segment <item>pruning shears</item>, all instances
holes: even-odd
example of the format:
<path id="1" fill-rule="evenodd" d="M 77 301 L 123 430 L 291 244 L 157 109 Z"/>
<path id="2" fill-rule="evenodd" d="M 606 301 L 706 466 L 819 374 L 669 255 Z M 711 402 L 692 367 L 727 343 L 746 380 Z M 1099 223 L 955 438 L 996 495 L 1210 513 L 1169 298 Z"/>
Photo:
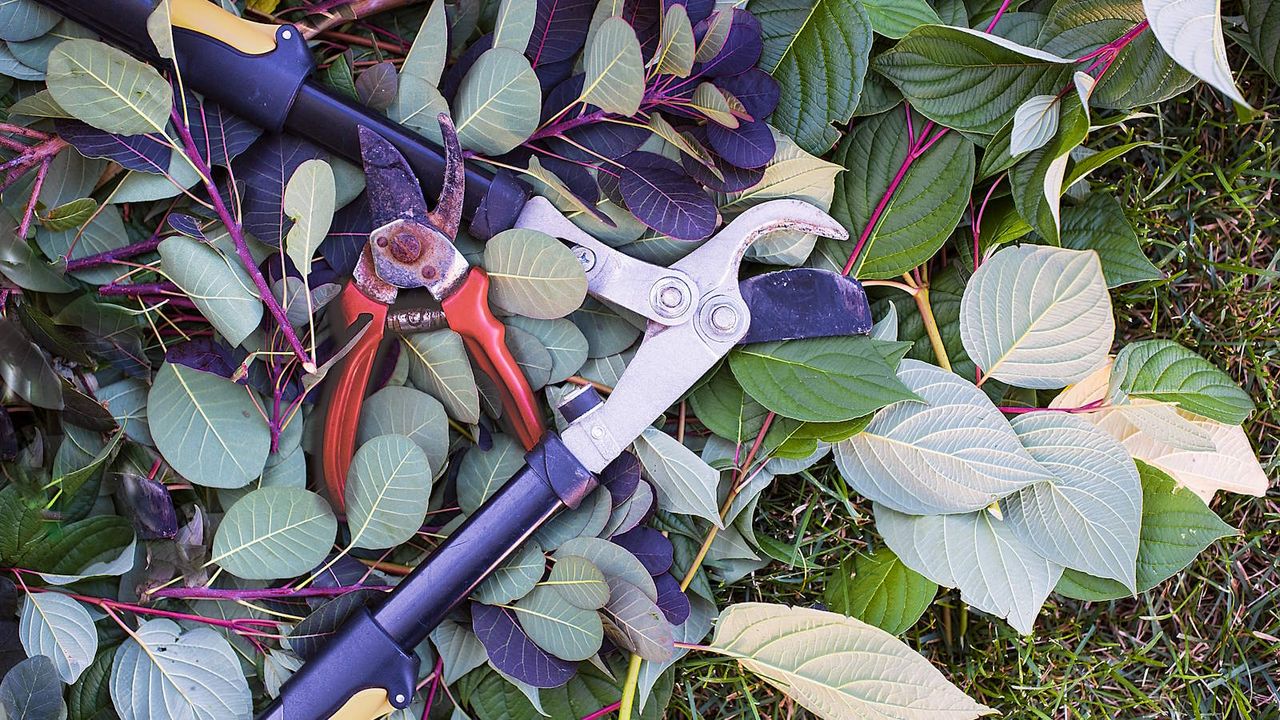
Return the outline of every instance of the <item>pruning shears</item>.
<path id="1" fill-rule="evenodd" d="M 341 510 L 348 470 L 354 453 L 360 411 L 382 339 L 389 323 L 399 330 L 447 327 L 461 335 L 472 358 L 499 388 L 504 416 L 527 451 L 535 446 L 545 430 L 531 387 L 505 342 L 505 327 L 493 314 L 488 303 L 489 279 L 483 268 L 472 267 L 453 244 L 463 213 L 464 169 L 461 149 L 450 116 L 439 114 L 446 159 L 441 194 L 435 207 L 429 211 L 419 184 L 403 155 L 377 133 L 363 126 L 358 130 L 367 191 L 375 228 L 361 252 L 352 276 L 337 299 L 337 326 L 349 334 L 357 327 L 365 328 L 342 361 L 335 377 L 327 383 L 321 471 L 332 501 Z M 440 312 L 421 313 L 425 327 L 407 328 L 402 315 L 387 315 L 402 289 L 425 288 L 440 305 Z"/>

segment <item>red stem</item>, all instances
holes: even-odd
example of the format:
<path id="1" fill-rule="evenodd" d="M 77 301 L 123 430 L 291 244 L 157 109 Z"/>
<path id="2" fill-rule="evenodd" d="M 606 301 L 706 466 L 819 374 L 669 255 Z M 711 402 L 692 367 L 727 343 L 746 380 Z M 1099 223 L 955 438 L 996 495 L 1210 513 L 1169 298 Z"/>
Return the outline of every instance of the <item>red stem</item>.
<path id="1" fill-rule="evenodd" d="M 598 720 L 618 710 L 622 703 L 618 701 L 604 707 L 580 719 L 583 720 Z"/>
<path id="2" fill-rule="evenodd" d="M 1021 414 L 1044 411 L 1051 412 L 1060 412 L 1072 414 L 1092 412 L 1102 408 L 1105 404 L 1105 399 L 1099 399 L 1082 406 L 1070 408 L 1049 408 L 1027 407 L 998 407 L 1000 411 L 1007 414 Z"/>
<path id="3" fill-rule="evenodd" d="M 163 239 L 159 235 L 159 227 L 156 232 L 149 239 L 119 248 L 80 258 L 68 260 L 66 267 L 68 271 L 76 271 L 114 263 L 120 260 L 129 259 L 155 250 Z"/>

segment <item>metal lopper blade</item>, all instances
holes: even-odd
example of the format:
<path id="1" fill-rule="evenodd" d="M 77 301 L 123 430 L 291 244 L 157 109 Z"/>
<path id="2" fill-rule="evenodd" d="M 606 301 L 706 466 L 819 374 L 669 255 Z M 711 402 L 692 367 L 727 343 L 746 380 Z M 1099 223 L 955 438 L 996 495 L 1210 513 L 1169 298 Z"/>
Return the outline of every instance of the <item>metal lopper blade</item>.
<path id="1" fill-rule="evenodd" d="M 755 276 L 739 282 L 740 293 L 750 312 L 751 321 L 747 333 L 740 342 L 753 343 L 810 338 L 868 334 L 874 324 L 866 295 L 859 281 L 831 271 L 811 268 L 793 268 Z"/>

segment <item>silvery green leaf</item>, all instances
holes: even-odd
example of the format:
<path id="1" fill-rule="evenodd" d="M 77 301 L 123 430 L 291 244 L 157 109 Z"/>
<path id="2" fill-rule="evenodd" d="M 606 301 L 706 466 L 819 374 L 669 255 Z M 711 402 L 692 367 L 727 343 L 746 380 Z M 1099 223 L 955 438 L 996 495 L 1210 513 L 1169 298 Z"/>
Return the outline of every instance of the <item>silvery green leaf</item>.
<path id="1" fill-rule="evenodd" d="M 1058 95 L 1037 95 L 1029 98 L 1018 107 L 1014 115 L 1008 150 L 1009 154 L 1015 156 L 1040 148 L 1050 140 L 1057 131 L 1060 102 Z"/>
<path id="2" fill-rule="evenodd" d="M 450 112 L 448 103 L 433 83 L 413 74 L 402 74 L 396 99 L 388 110 L 388 114 L 391 118 L 420 133 L 433 142 L 440 143 L 442 138 L 437 115 Z"/>
<path id="3" fill-rule="evenodd" d="M 613 642 L 647 660 L 664 662 L 670 659 L 674 651 L 672 627 L 654 601 L 640 588 L 622 579 L 607 576 L 610 590 L 610 599 L 601 611 L 604 622 L 603 629 Z"/>
<path id="4" fill-rule="evenodd" d="M 722 528 L 716 494 L 720 474 L 686 447 L 670 436 L 649 426 L 633 443 L 634 451 L 655 487 L 659 508 L 670 512 L 701 517 Z"/>
<path id="5" fill-rule="evenodd" d="M 443 663 L 443 681 L 450 686 L 464 675 L 485 663 L 487 655 L 483 645 L 469 627 L 450 619 L 446 619 L 431 633 L 430 638 Z"/>
<path id="6" fill-rule="evenodd" d="M 511 353 L 527 380 L 532 390 L 536 392 L 548 384 L 553 366 L 553 361 L 550 353 L 537 336 L 518 327 L 508 326 L 506 330 L 506 342 Z"/>
<path id="7" fill-rule="evenodd" d="M 485 51 L 468 71 L 459 88 L 454 105 L 459 139 L 464 148 L 490 155 L 500 155 L 510 151 L 528 139 L 537 127 L 542 100 L 541 89 L 538 79 L 527 59 L 519 51 L 498 47 Z"/>
<path id="8" fill-rule="evenodd" d="M 533 318 L 550 319 L 563 317 L 580 308 L 586 295 L 587 283 L 582 265 L 568 247 L 549 235 L 534 230 L 512 229 L 497 234 L 486 243 L 483 263 L 492 283 L 490 299 L 494 306 L 508 312 Z"/>
<path id="9" fill-rule="evenodd" d="M 93 619 L 84 605 L 69 596 L 56 592 L 27 593 L 22 605 L 18 633 L 28 656 L 42 655 L 51 660 L 59 678 L 66 684 L 74 683 L 93 661 L 98 647 L 98 638 Z"/>
<path id="10" fill-rule="evenodd" d="M 700 112 L 713 122 L 728 128 L 737 128 L 740 123 L 723 91 L 710 82 L 702 82 L 696 87 L 691 100 L 690 109 Z"/>
<path id="11" fill-rule="evenodd" d="M 408 387 L 388 385 L 365 400 L 361 413 L 356 441 L 359 446 L 380 435 L 393 434 L 408 437 L 424 451 L 433 474 L 437 476 L 447 463 L 449 429 L 447 416 L 441 403 L 426 393 Z"/>
<path id="12" fill-rule="evenodd" d="M 577 508 L 562 511 L 542 526 L 532 536 L 544 549 L 551 550 L 557 549 L 565 542 L 582 536 L 595 537 L 605 528 L 611 518 L 611 500 L 608 491 L 602 488 L 590 494 Z"/>
<path id="13" fill-rule="evenodd" d="M 1122 418 L 1143 434 L 1153 437 L 1158 437 L 1162 443 L 1179 450 L 1207 452 L 1212 452 L 1216 449 L 1210 433 L 1204 426 L 1179 413 L 1175 405 L 1139 399 L 1135 399 L 1125 404 L 1111 407 L 1109 412 Z"/>
<path id="14" fill-rule="evenodd" d="M 415 386 L 439 400 L 454 419 L 464 423 L 476 423 L 479 418 L 479 396 L 473 372 L 461 337 L 450 330 L 438 330 L 433 332 L 412 334 L 403 337 L 404 347 L 410 359 L 409 378 Z"/>
<path id="15" fill-rule="evenodd" d="M 585 336 L 571 320 L 561 318 L 546 320 L 514 315 L 503 319 L 509 326 L 521 329 L 536 337 L 548 353 L 552 362 L 547 384 L 559 383 L 578 372 L 587 359 L 588 344 Z"/>
<path id="16" fill-rule="evenodd" d="M 986 376 L 1020 387 L 1039 389 L 1060 388 L 1084 378 L 1104 361 L 1114 338 L 1115 328 L 1110 299 L 1097 254 L 1051 247 L 1026 245 L 1000 250 L 979 268 L 965 289 L 961 303 L 960 331 L 965 350 Z"/>
<path id="17" fill-rule="evenodd" d="M 21 80 L 38 81 L 46 79 L 45 73 L 21 63 L 8 48 L 7 44 L 0 44 L 0 77 L 7 77 Z"/>
<path id="18" fill-rule="evenodd" d="M 50 55 L 47 76 L 48 89 L 58 104 L 79 119 L 103 131 L 124 135 L 134 135 L 153 132 L 165 135 L 171 109 L 173 95 L 169 85 L 156 70 L 120 50 L 95 40 L 77 39 L 64 42 L 57 46 Z"/>
<path id="19" fill-rule="evenodd" d="M 434 88 L 438 84 L 447 59 L 449 50 L 448 25 L 445 4 L 442 0 L 434 0 L 400 69 L 402 84 L 406 77 L 413 76 L 422 80 Z"/>
<path id="20" fill-rule="evenodd" d="M 621 505 L 612 509 L 605 527 L 599 534 L 600 537 L 609 537 L 626 532 L 638 526 L 649 514 L 653 507 L 655 500 L 654 492 L 649 482 L 641 482 L 631 497 Z"/>
<path id="21" fill-rule="evenodd" d="M 492 46 L 508 48 L 522 54 L 528 45 L 534 26 L 538 7 L 538 3 L 525 0 L 500 0 L 495 18 Z"/>
<path id="22" fill-rule="evenodd" d="M 960 588 L 962 600 L 980 610 L 1006 619 L 1019 633 L 1030 633 L 1037 614 L 1063 572 L 1063 567 L 1039 555 L 1034 549 L 1017 538 L 1008 522 L 997 518 L 986 509 L 971 513 L 923 516 L 902 514 L 877 503 L 874 507 L 877 528 L 887 544 L 907 566 L 943 586 Z"/>
<path id="23" fill-rule="evenodd" d="M 820 717 L 844 720 L 873 717 L 888 720 L 968 720 L 996 712 L 971 700 L 945 678 L 938 669 L 909 646 L 884 631 L 853 618 L 812 609 L 760 603 L 743 603 L 729 606 L 720 614 L 709 649 L 734 659 Z"/>
<path id="24" fill-rule="evenodd" d="M 595 537 L 578 537 L 565 542 L 553 553 L 556 560 L 569 556 L 579 556 L 591 562 L 605 577 L 607 581 L 619 580 L 639 588 L 645 597 L 656 603 L 658 596 L 656 586 L 652 577 L 637 558 L 631 553 L 615 543 Z"/>
<path id="25" fill-rule="evenodd" d="M 597 567 L 585 558 L 571 555 L 558 556 L 547 580 L 542 583 L 555 591 L 565 603 L 588 610 L 595 610 L 604 606 L 609 596 L 609 589 L 604 576 Z"/>
<path id="26" fill-rule="evenodd" d="M 62 695 L 63 689 L 52 662 L 45 656 L 35 656 L 21 661 L 14 665 L 0 682 L 0 713 L 8 720 L 67 720 L 67 707 Z"/>
<path id="27" fill-rule="evenodd" d="M 619 354 L 631 346 L 643 331 L 624 316 L 592 297 L 588 297 L 579 309 L 575 310 L 569 318 L 586 337 L 588 344 L 588 358 L 602 358 Z"/>
<path id="28" fill-rule="evenodd" d="M 104 201 L 111 204 L 119 204 L 133 202 L 144 202 L 171 198 L 180 195 L 185 190 L 191 188 L 200 181 L 200 177 L 187 160 L 178 153 L 174 153 L 170 159 L 166 174 L 155 174 L 131 170 Z"/>
<path id="29" fill-rule="evenodd" d="M 176 234 L 159 245 L 162 269 L 183 291 L 217 330 L 233 345 L 238 345 L 257 329 L 262 317 L 263 307 L 252 281 L 238 259 L 225 257 L 207 244 Z"/>
<path id="30" fill-rule="evenodd" d="M 158 372 L 147 399 L 149 425 L 156 447 L 174 470 L 195 484 L 218 488 L 242 487 L 261 474 L 269 451 L 270 436 L 264 420 L 245 387 L 215 375 L 166 362 Z"/>
<path id="31" fill-rule="evenodd" d="M 1249 107 L 1247 102 L 1236 87 L 1226 53 L 1222 29 L 1220 1 L 1214 0 L 1143 0 L 1143 7 L 1152 31 L 1166 52 L 1182 67 L 1225 94 L 1236 103 Z"/>
<path id="32" fill-rule="evenodd" d="M 15 42 L 30 40 L 39 37 L 52 29 L 61 19 L 58 13 L 33 0 L 0 0 L 0 40 Z"/>
<path id="33" fill-rule="evenodd" d="M 986 395 L 961 377 L 919 360 L 902 360 L 897 376 L 925 402 L 901 401 L 880 411 L 864 431 L 835 445 L 835 461 L 846 481 L 868 498 L 899 511 L 918 514 L 956 513 L 982 509 L 1004 496 L 1036 482 L 1050 480 L 1054 477 L 1031 458 L 1006 420 Z"/>
<path id="34" fill-rule="evenodd" d="M 898 328 L 899 322 L 896 304 L 889 303 L 884 316 L 873 324 L 870 336 L 875 339 L 893 342 L 898 340 Z"/>
<path id="35" fill-rule="evenodd" d="M 776 147 L 774 157 L 765 167 L 763 176 L 756 184 L 744 190 L 719 197 L 717 203 L 721 211 L 727 218 L 753 206 L 774 199 L 794 198 L 803 200 L 823 209 L 831 208 L 835 192 L 835 178 L 846 168 L 808 153 L 787 136 L 774 130 L 774 138 Z"/>
<path id="36" fill-rule="evenodd" d="M 1054 480 L 1036 483 L 1006 498 L 1002 505 L 1005 519 L 1017 537 L 1052 562 L 1097 576 L 1114 579 L 1132 590 L 1135 586 L 1136 561 L 1142 515 L 1142 490 L 1138 472 L 1125 447 L 1086 419 L 1066 413 L 1047 411 L 1020 415 L 1010 423 L 1033 458 L 1055 475 Z"/>
<path id="37" fill-rule="evenodd" d="M 487 451 L 473 446 L 461 459 L 457 480 L 458 503 L 463 512 L 469 514 L 474 512 L 523 466 L 524 450 L 516 440 L 507 435 L 494 435 L 492 445 Z"/>
<path id="38" fill-rule="evenodd" d="M 172 27 L 170 0 L 159 0 L 154 9 L 147 19 L 146 26 L 147 33 L 160 57 L 171 60 L 175 58 L 175 52 Z"/>
<path id="39" fill-rule="evenodd" d="M 610 112 L 629 117 L 639 110 L 645 87 L 643 62 L 640 45 L 635 31 L 627 21 L 619 17 L 610 17 L 602 22 L 594 33 L 589 37 L 585 54 L 585 79 L 580 99 Z"/>
<path id="40" fill-rule="evenodd" d="M 154 445 L 149 426 L 147 412 L 147 400 L 148 388 L 141 380 L 134 378 L 125 378 L 100 389 L 96 394 L 97 399 L 104 404 L 128 437 L 136 442 L 148 445 Z"/>
<path id="41" fill-rule="evenodd" d="M 247 494 L 230 507 L 219 526 L 213 542 L 211 562 L 244 579 L 263 580 L 291 577 L 310 571 L 323 561 L 331 548 L 337 529 L 337 522 L 327 502 L 318 495 L 301 488 L 279 487 L 263 487 Z"/>
<path id="42" fill-rule="evenodd" d="M 252 712 L 251 694 L 238 657 L 225 638 L 212 628 L 205 626 L 185 631 L 176 623 L 167 619 L 156 619 L 143 623 L 117 650 L 111 677 L 111 696 L 116 710 L 123 720 L 170 720 L 175 717 L 193 720 L 225 720 L 229 718 L 248 718 Z"/>
<path id="43" fill-rule="evenodd" d="M 540 545 L 534 540 L 527 540 L 472 592 L 471 598 L 476 601 L 491 605 L 508 605 L 528 595 L 542 577 L 546 566 L 546 558 Z"/>
<path id="44" fill-rule="evenodd" d="M 399 435 L 381 435 L 359 446 L 352 460 L 346 490 L 347 521 L 351 531 L 351 547 L 371 549 L 387 549 L 406 542 L 422 527 L 431 493 L 432 477 L 425 453 L 410 438 Z"/>
<path id="45" fill-rule="evenodd" d="M 604 633 L 600 615 L 594 610 L 586 610 L 563 601 L 559 594 L 549 587 L 538 586 L 512 606 L 518 622 L 534 643 L 544 650 L 564 660 L 575 661 L 585 660 L 599 652 Z"/>
<path id="46" fill-rule="evenodd" d="M 661 33 L 657 54 L 657 72 L 678 77 L 687 77 L 691 72 L 695 59 L 696 43 L 687 10 L 683 4 L 674 3 L 666 7 L 666 13 L 661 23 Z"/>
<path id="47" fill-rule="evenodd" d="M 305 281 L 309 275 L 312 260 L 320 244 L 328 234 L 335 210 L 336 194 L 335 177 L 331 167 L 326 161 L 313 159 L 303 162 L 288 181 L 283 198 L 284 213 L 294 222 L 285 239 L 285 252 Z"/>
<path id="48" fill-rule="evenodd" d="M 99 209 L 93 217 L 84 226 L 55 231 L 41 229 L 37 236 L 37 243 L 46 256 L 55 261 L 65 258 L 76 259 L 126 246 L 130 240 L 118 208 L 114 206 L 107 206 Z M 88 282 L 100 284 L 110 283 L 120 276 L 120 269 L 109 266 L 78 271 L 72 274 L 75 278 Z"/>
<path id="49" fill-rule="evenodd" d="M 1228 425 L 1238 425 L 1244 422 L 1254 409 L 1253 401 L 1226 373 L 1192 351 L 1168 340 L 1151 340 L 1128 344 L 1116 355 L 1110 381 L 1110 400 L 1113 405 L 1124 404 L 1130 397 L 1177 404 L 1182 409 Z"/>

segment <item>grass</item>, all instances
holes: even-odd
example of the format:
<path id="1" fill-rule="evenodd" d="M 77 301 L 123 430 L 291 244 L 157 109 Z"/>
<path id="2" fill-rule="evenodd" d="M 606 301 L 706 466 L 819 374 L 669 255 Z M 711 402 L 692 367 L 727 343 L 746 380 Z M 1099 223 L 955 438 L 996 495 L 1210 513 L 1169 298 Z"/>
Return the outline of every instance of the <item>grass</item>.
<path id="1" fill-rule="evenodd" d="M 965 608 L 955 591 L 945 591 L 906 638 L 973 697 L 1012 718 L 1152 718 L 1212 720 L 1280 718 L 1280 517 L 1280 498 L 1274 488 L 1267 499 L 1219 495 L 1212 508 L 1242 532 L 1213 546 L 1178 576 L 1138 598 L 1106 603 L 1083 603 L 1050 596 L 1031 637 L 1021 637 L 1004 623 Z M 1142 119 L 1091 138 L 1092 148 L 1144 138 L 1158 144 L 1133 152 L 1093 179 L 1113 187 L 1127 207 L 1152 260 L 1167 274 L 1167 280 L 1122 290 L 1114 299 L 1122 339 L 1172 338 L 1214 360 L 1250 392 L 1259 408 L 1245 427 L 1269 473 L 1276 474 L 1280 415 L 1280 295 L 1273 287 L 1280 278 L 1280 145 L 1275 137 L 1280 88 L 1242 56 L 1234 58 L 1234 67 L 1246 66 L 1240 82 L 1260 114 L 1239 120 L 1214 91 L 1202 87 L 1156 108 L 1157 117 Z M 811 606 L 820 599 L 825 573 L 841 559 L 874 543 L 868 503 L 849 493 L 833 471 L 771 488 L 761 502 L 757 532 L 793 545 L 812 567 L 808 571 L 776 562 L 725 591 L 722 602 L 756 600 Z M 707 657 L 690 662 L 669 708 L 669 718 L 808 718 L 812 716 L 730 662 Z"/>

